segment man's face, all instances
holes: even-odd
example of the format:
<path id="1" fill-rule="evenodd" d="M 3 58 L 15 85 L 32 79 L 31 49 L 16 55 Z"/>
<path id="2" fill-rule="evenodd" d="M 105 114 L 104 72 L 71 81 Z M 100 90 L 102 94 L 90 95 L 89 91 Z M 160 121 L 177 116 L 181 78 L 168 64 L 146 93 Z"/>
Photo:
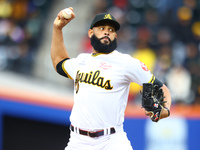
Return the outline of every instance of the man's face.
<path id="1" fill-rule="evenodd" d="M 100 39 L 101 43 L 106 44 L 108 44 L 106 45 L 110 44 L 110 42 L 114 40 L 117 36 L 116 32 L 114 27 L 107 23 L 103 23 L 105 24 L 100 24 L 95 26 L 94 28 L 93 26 L 93 32 L 98 39 Z"/>
<path id="2" fill-rule="evenodd" d="M 108 24 L 101 24 L 97 25 L 89 30 L 88 34 L 91 40 L 91 44 L 96 52 L 105 53 L 109 53 L 113 51 L 117 46 L 116 39 L 117 35 L 114 27 Z"/>

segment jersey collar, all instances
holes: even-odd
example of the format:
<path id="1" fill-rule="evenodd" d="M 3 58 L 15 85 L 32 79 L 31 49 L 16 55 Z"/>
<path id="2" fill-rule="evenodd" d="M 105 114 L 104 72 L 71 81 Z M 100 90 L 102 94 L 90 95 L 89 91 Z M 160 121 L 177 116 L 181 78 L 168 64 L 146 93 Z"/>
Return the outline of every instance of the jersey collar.
<path id="1" fill-rule="evenodd" d="M 92 53 L 91 56 L 94 57 L 105 54 L 110 54 L 114 52 L 113 50 L 112 52 L 108 53 Z"/>

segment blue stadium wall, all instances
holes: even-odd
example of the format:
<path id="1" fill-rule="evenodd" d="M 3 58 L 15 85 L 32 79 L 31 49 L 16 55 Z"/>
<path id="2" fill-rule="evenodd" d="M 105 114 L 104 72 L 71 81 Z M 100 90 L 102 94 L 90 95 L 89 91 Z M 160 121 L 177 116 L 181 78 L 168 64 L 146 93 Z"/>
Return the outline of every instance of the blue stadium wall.
<path id="1" fill-rule="evenodd" d="M 12 144 L 16 148 L 21 150 L 29 148 L 29 150 L 34 150 L 39 149 L 43 150 L 47 149 L 49 150 L 52 148 L 57 147 L 57 149 L 64 149 L 68 141 L 69 135 L 69 128 L 68 130 L 70 124 L 69 119 L 70 113 L 70 109 L 63 109 L 28 103 L 21 102 L 14 99 L 0 98 L 0 150 L 8 150 L 12 148 Z M 129 116 L 125 118 L 124 129 L 127 133 L 127 135 L 132 144 L 134 150 L 154 150 L 158 149 L 183 150 L 200 150 L 199 134 L 200 136 L 200 119 L 198 114 L 194 117 L 189 115 L 189 116 L 180 115 L 174 116 L 173 112 L 171 117 L 160 121 L 159 123 L 152 123 L 149 119 L 145 117 L 135 116 Z M 24 129 L 27 133 L 23 133 Z M 57 126 L 55 127 L 49 127 L 51 126 Z M 29 120 L 29 124 L 27 123 Z"/>

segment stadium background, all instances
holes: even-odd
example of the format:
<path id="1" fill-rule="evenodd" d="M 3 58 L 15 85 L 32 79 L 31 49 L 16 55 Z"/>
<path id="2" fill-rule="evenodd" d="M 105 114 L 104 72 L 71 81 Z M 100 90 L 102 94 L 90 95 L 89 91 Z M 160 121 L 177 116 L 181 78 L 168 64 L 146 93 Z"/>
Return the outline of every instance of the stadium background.
<path id="1" fill-rule="evenodd" d="M 139 88 L 136 84 L 131 84 L 129 102 L 126 111 L 126 117 L 124 127 L 135 150 L 155 150 L 159 149 L 174 150 L 198 150 L 200 146 L 198 139 L 200 132 L 200 69 L 200 0 L 81 0 L 1 0 L 0 3 L 0 150 L 9 150 L 13 149 L 26 150 L 43 150 L 64 149 L 69 137 L 69 117 L 73 102 L 73 83 L 58 75 L 53 68 L 50 57 L 50 46 L 53 23 L 53 21 L 59 11 L 67 7 L 72 6 L 77 17 L 67 27 L 63 29 L 65 41 L 68 50 L 71 57 L 76 57 L 79 52 L 91 52 L 91 48 L 87 36 L 87 30 L 94 15 L 100 12 L 111 12 L 121 24 L 121 29 L 118 33 L 118 50 L 125 53 L 128 53 L 144 62 L 155 75 L 169 87 L 173 100 L 171 112 L 171 117 L 160 121 L 159 123 L 152 123 L 149 119 L 145 117 L 140 102 Z"/>

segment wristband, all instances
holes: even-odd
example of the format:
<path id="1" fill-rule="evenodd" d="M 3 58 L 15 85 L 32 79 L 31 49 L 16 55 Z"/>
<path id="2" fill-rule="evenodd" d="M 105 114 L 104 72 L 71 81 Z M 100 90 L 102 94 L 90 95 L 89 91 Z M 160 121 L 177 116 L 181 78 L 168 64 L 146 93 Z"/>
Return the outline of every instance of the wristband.
<path id="1" fill-rule="evenodd" d="M 170 116 L 170 110 L 166 107 L 163 108 L 167 109 L 168 113 L 168 116 Z"/>

